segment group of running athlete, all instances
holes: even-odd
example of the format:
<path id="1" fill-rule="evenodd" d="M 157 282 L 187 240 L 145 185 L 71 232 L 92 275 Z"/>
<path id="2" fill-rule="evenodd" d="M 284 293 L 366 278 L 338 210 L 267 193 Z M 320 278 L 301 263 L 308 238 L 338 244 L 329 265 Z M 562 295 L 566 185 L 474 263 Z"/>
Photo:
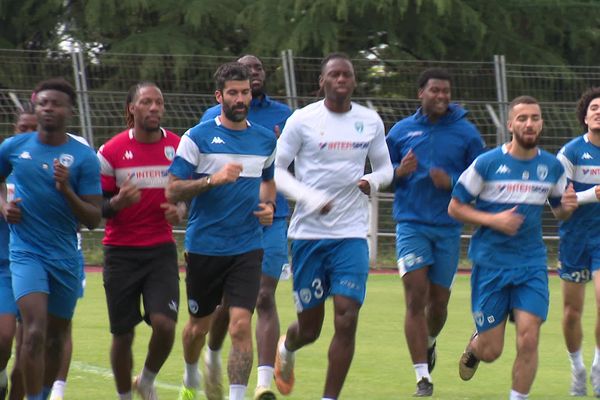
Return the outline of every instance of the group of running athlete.
<path id="1" fill-rule="evenodd" d="M 578 102 L 577 117 L 587 132 L 569 142 L 556 157 L 537 147 L 543 124 L 540 102 L 529 96 L 518 96 L 507 107 L 511 141 L 489 151 L 463 107 L 451 102 L 451 76 L 441 68 L 426 69 L 416 81 L 421 106 L 414 114 L 396 123 L 386 137 L 384 125 L 377 112 L 350 100 L 357 84 L 352 61 L 343 53 L 333 53 L 322 59 L 319 80 L 321 99 L 294 112 L 266 95 L 265 72 L 261 59 L 250 54 L 220 66 L 214 74 L 216 106 L 206 110 L 198 124 L 179 136 L 160 126 L 165 109 L 163 93 L 155 83 L 143 81 L 131 87 L 125 102 L 126 129 L 101 146 L 96 155 L 83 139 L 66 132 L 77 98 L 73 87 L 62 77 L 43 81 L 34 90 L 32 110 L 24 105 L 15 124 L 15 134 L 0 145 L 0 177 L 4 183 L 0 204 L 4 220 L 0 224 L 0 399 L 62 400 L 71 352 L 71 320 L 85 281 L 78 232 L 81 225 L 93 230 L 105 218 L 103 278 L 112 337 L 110 359 L 119 399 L 158 399 L 154 380 L 173 348 L 180 299 L 177 254 L 172 227 L 186 222 L 185 257 L 188 320 L 183 329 L 184 374 L 178 400 L 198 399 L 202 390 L 209 400 L 224 399 L 221 349 L 227 333 L 232 341 L 227 363 L 230 400 L 244 400 L 254 358 L 252 316 L 256 308 L 257 383 L 254 400 L 276 399 L 273 380 L 278 392 L 288 396 L 294 388 L 295 352 L 318 339 L 324 319 L 326 298 L 333 298 L 334 323 L 322 400 L 338 399 L 354 354 L 358 316 L 365 297 L 369 266 L 368 233 L 370 195 L 391 186 L 395 193 L 393 215 L 396 222 L 397 261 L 406 300 L 404 332 L 416 375 L 416 397 L 432 396 L 437 337 L 445 324 L 452 283 L 458 266 L 462 223 L 478 225 L 470 244 L 472 305 L 475 329 L 459 362 L 459 376 L 471 380 L 481 360 L 488 363 L 501 356 L 507 320 L 516 322 L 517 346 L 510 399 L 527 399 L 537 368 L 539 334 L 549 303 L 546 251 L 542 236 L 542 210 L 547 200 L 561 224 L 559 261 L 564 295 L 564 333 L 572 366 L 572 395 L 587 394 L 587 375 L 581 354 L 584 283 L 593 279 L 599 294 L 600 241 L 595 234 L 600 216 L 600 166 L 593 161 L 600 158 L 600 89 L 588 89 Z M 281 274 L 288 265 L 288 236 L 291 240 L 293 295 L 298 318 L 281 335 L 274 294 Z M 152 329 L 145 361 L 140 373 L 132 377 L 135 326 L 144 320 Z M 596 329 L 596 352 L 590 376 L 595 395 L 600 395 L 600 329 Z M 17 343 L 10 388 L 6 371 L 14 336 Z M 296 203 L 288 227 L 288 199 Z"/>

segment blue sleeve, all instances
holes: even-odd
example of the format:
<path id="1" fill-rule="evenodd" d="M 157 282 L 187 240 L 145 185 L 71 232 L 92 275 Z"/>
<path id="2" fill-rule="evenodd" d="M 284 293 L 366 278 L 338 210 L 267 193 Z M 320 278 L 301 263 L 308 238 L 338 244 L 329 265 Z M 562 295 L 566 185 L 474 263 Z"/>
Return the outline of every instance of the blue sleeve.
<path id="1" fill-rule="evenodd" d="M 270 180 L 274 179 L 274 163 L 271 163 L 271 165 L 263 170 L 262 173 L 262 180 Z"/>
<path id="2" fill-rule="evenodd" d="M 0 147 L 0 176 L 7 177 L 11 174 L 12 170 L 12 166 L 10 163 L 10 154 L 12 150 L 11 142 L 13 142 L 12 137 L 3 141 Z"/>
<path id="3" fill-rule="evenodd" d="M 169 173 L 181 179 L 192 179 L 192 176 L 196 168 L 197 167 L 193 165 L 180 156 L 176 156 L 168 170 Z"/>
<path id="4" fill-rule="evenodd" d="M 200 123 L 202 123 L 213 119 L 219 115 L 221 114 L 221 106 L 222 105 L 218 104 L 216 105 L 211 107 L 206 110 L 203 114 L 199 122 Z"/>
<path id="5" fill-rule="evenodd" d="M 399 166 L 402 158 L 402 154 L 400 146 L 397 145 L 396 137 L 398 136 L 398 128 L 396 123 L 389 132 L 386 138 L 386 142 L 387 144 L 390 157 L 394 170 Z"/>
<path id="6" fill-rule="evenodd" d="M 77 195 L 102 195 L 100 176 L 100 165 L 98 157 L 93 152 L 90 148 L 86 148 L 90 154 L 85 161 L 81 164 L 80 171 L 80 178 L 78 183 L 78 187 L 76 191 Z"/>
<path id="7" fill-rule="evenodd" d="M 454 187 L 452 191 L 452 197 L 457 199 L 458 200 L 462 203 L 467 204 L 472 202 L 472 201 L 476 198 L 470 194 L 466 189 L 462 183 L 458 182 L 457 182 Z"/>

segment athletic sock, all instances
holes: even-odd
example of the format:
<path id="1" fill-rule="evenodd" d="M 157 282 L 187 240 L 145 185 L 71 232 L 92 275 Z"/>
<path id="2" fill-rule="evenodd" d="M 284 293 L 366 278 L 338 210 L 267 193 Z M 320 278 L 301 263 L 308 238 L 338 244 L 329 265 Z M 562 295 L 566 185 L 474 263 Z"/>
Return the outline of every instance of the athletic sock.
<path id="1" fill-rule="evenodd" d="M 43 386 L 42 391 L 42 399 L 47 399 L 49 396 L 51 392 L 51 388 L 49 387 Z"/>
<path id="2" fill-rule="evenodd" d="M 56 380 L 53 384 L 51 394 L 52 396 L 56 396 L 61 398 L 64 397 L 64 391 L 66 386 L 66 382 L 61 380 Z"/>
<path id="3" fill-rule="evenodd" d="M 293 360 L 295 357 L 295 352 L 293 351 L 288 350 L 285 346 L 285 341 L 282 341 L 281 344 L 278 349 L 279 352 L 281 357 L 287 361 Z"/>
<path id="4" fill-rule="evenodd" d="M 518 392 L 514 390 L 511 390 L 510 395 L 510 400 L 527 400 L 528 398 L 528 394 L 523 394 Z"/>
<path id="5" fill-rule="evenodd" d="M 413 364 L 413 367 L 415 371 L 416 377 L 417 382 L 421 381 L 422 378 L 427 378 L 430 383 L 432 382 L 431 377 L 428 370 L 428 364 L 426 363 L 416 363 L 418 364 Z"/>
<path id="6" fill-rule="evenodd" d="M 237 384 L 239 385 L 230 385 L 229 394 L 229 400 L 244 400 L 245 395 L 247 387 L 245 385 L 241 385 Z"/>
<path id="7" fill-rule="evenodd" d="M 130 391 L 126 393 L 118 393 L 119 400 L 132 400 L 132 392 Z"/>
<path id="8" fill-rule="evenodd" d="M 140 375 L 139 382 L 139 386 L 149 388 L 153 386 L 157 373 L 150 371 L 145 365 Z"/>
<path id="9" fill-rule="evenodd" d="M 258 375 L 257 376 L 257 387 L 261 387 L 270 388 L 273 379 L 274 367 L 272 366 L 264 365 L 262 366 L 258 366 L 257 371 Z"/>
<path id="10" fill-rule="evenodd" d="M 428 336 L 428 348 L 430 348 L 434 345 L 436 341 L 436 337 L 434 336 Z"/>
<path id="11" fill-rule="evenodd" d="M 205 353 L 205 362 L 212 365 L 213 364 L 217 363 L 217 365 L 221 365 L 221 349 L 214 350 L 210 349 L 207 345 Z"/>
<path id="12" fill-rule="evenodd" d="M 595 354 L 592 366 L 598 366 L 600 363 L 600 350 L 597 346 L 595 349 Z"/>
<path id="13" fill-rule="evenodd" d="M 581 350 L 577 350 L 577 351 L 570 353 L 569 351 L 568 355 L 571 363 L 571 369 L 574 371 L 580 371 L 585 369 L 585 365 L 583 359 Z"/>
<path id="14" fill-rule="evenodd" d="M 198 362 L 191 364 L 185 363 L 183 382 L 184 386 L 188 388 L 200 388 L 200 374 L 198 368 Z"/>
<path id="15" fill-rule="evenodd" d="M 0 371 L 0 387 L 7 387 L 8 383 L 8 379 L 6 371 L 6 369 Z"/>

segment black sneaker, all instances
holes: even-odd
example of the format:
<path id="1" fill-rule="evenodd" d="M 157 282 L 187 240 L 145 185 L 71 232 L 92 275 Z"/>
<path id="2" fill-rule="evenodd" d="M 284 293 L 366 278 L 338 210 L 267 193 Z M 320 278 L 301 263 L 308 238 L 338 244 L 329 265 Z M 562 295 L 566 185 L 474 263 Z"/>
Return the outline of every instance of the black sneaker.
<path id="1" fill-rule="evenodd" d="M 471 379 L 474 375 L 478 367 L 480 361 L 474 354 L 471 349 L 471 343 L 473 339 L 478 335 L 476 331 L 471 337 L 470 341 L 462 355 L 459 361 L 459 375 L 462 380 L 466 381 Z"/>
<path id="2" fill-rule="evenodd" d="M 435 366 L 437 354 L 436 353 L 436 342 L 434 342 L 432 346 L 427 349 L 427 358 L 428 370 L 430 374 L 433 370 Z"/>
<path id="3" fill-rule="evenodd" d="M 415 393 L 414 392 L 413 397 L 427 397 L 432 396 L 433 392 L 433 385 L 427 378 L 423 377 L 418 383 L 417 381 L 417 389 Z"/>

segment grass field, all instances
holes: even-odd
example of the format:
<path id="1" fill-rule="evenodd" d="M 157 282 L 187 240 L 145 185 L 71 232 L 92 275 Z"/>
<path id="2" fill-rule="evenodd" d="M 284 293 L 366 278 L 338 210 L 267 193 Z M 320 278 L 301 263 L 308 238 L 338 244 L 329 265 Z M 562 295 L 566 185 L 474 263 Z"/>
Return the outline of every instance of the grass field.
<path id="1" fill-rule="evenodd" d="M 355 357 L 341 397 L 343 399 L 399 399 L 410 398 L 415 388 L 415 377 L 407 350 L 403 331 L 404 305 L 402 285 L 398 275 L 372 275 L 370 279 L 366 303 L 361 312 Z M 472 381 L 463 383 L 457 375 L 457 361 L 473 329 L 469 303 L 470 295 L 468 275 L 461 275 L 456 278 L 446 327 L 438 341 L 438 362 L 433 377 L 435 387 L 433 399 L 507 399 L 511 383 L 511 369 L 514 356 L 514 325 L 507 328 L 505 354 L 494 364 L 482 364 Z M 66 395 L 66 399 L 116 399 L 108 355 L 110 339 L 101 273 L 88 273 L 86 295 L 78 305 L 74 322 L 74 354 Z M 550 280 L 551 302 L 549 318 L 542 328 L 539 371 L 530 396 L 537 399 L 567 399 L 570 380 L 570 369 L 560 328 L 561 300 L 559 279 L 554 275 Z M 331 301 L 330 301 L 322 335 L 316 344 L 302 349 L 297 355 L 296 386 L 289 399 L 321 399 L 327 350 L 332 331 Z M 187 318 L 187 310 L 180 306 L 181 319 L 178 325 L 178 337 L 172 353 L 157 379 L 160 399 L 175 400 L 183 371 L 180 331 Z M 584 341 L 584 359 L 589 368 L 593 355 L 593 321 L 595 317 L 593 293 L 590 287 L 587 294 L 584 326 L 586 337 Z M 292 287 L 288 280 L 280 283 L 277 298 L 283 327 L 295 318 L 290 292 Z M 135 374 L 141 369 L 146 349 L 149 330 L 147 326 L 139 325 L 135 345 Z M 252 394 L 256 377 L 253 369 L 247 399 Z"/>

